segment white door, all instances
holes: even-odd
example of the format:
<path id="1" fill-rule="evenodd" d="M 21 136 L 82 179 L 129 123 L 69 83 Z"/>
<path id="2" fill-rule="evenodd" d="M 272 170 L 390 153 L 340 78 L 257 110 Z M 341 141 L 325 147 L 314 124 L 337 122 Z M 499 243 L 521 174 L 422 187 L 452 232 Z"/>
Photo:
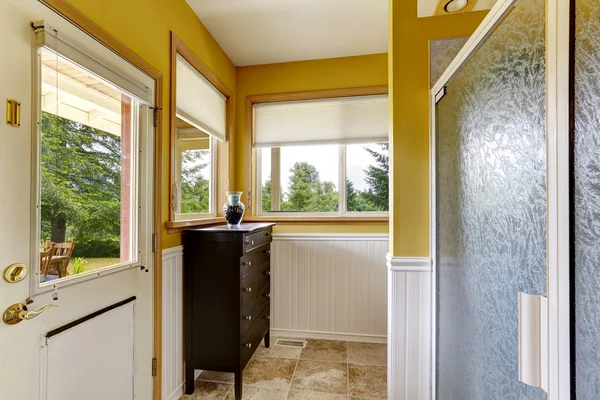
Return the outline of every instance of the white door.
<path id="1" fill-rule="evenodd" d="M 36 0 L 3 0 L 0 4 L 0 99 L 3 108 L 8 98 L 21 103 L 21 125 L 16 127 L 0 122 L 0 270 L 16 262 L 28 266 L 29 275 L 18 284 L 0 280 L 0 315 L 12 305 L 32 300 L 27 310 L 37 310 L 48 304 L 55 305 L 34 318 L 9 325 L 0 320 L 0 398 L 4 400 L 87 399 L 148 399 L 152 397 L 153 314 L 152 303 L 152 163 L 153 133 L 148 112 L 155 82 Z M 81 319 L 133 297 L 131 302 L 85 321 Z M 40 257 L 45 237 L 51 237 L 52 258 Z M 38 23 L 37 37 L 31 26 L 32 21 L 44 21 L 47 31 Z M 64 326 L 70 328 L 48 337 L 48 333 Z M 47 43 L 35 43 L 42 31 Z M 73 237 L 75 249 L 69 254 Z"/>

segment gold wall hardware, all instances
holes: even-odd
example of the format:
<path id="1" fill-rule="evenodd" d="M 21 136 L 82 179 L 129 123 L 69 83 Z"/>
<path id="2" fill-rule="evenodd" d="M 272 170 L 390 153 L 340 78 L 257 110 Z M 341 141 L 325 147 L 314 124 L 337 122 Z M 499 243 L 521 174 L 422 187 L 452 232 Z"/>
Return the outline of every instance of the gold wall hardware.
<path id="1" fill-rule="evenodd" d="M 16 283 L 20 282 L 27 276 L 28 270 L 27 265 L 20 263 L 15 263 L 8 266 L 4 271 L 3 277 L 6 282 L 11 283 Z"/>
<path id="2" fill-rule="evenodd" d="M 57 305 L 49 304 L 42 307 L 36 311 L 29 311 L 26 305 L 22 303 L 17 303 L 8 307 L 5 311 L 3 315 L 3 322 L 9 325 L 14 325 L 24 320 L 31 320 L 39 315 L 47 309 L 51 307 L 58 307 Z"/>
<path id="3" fill-rule="evenodd" d="M 11 126 L 16 127 L 20 127 L 21 115 L 21 103 L 15 100 L 7 99 L 6 108 L 6 123 Z"/>

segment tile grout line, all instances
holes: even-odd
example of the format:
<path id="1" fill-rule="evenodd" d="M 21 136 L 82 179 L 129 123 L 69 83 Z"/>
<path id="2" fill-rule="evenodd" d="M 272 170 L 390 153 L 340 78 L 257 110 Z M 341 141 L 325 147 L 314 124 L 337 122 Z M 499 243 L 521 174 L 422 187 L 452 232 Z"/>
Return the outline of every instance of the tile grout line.
<path id="1" fill-rule="evenodd" d="M 349 343 L 347 340 L 346 345 L 346 360 L 347 380 L 347 394 L 348 400 L 350 399 L 350 392 L 349 373 Z"/>
<path id="2" fill-rule="evenodd" d="M 290 393 L 293 381 L 300 359 L 301 351 L 296 360 L 296 363 L 294 369 L 290 382 L 288 389 L 288 392 L 286 396 L 286 399 L 289 398 Z"/>
<path id="3" fill-rule="evenodd" d="M 234 387 L 234 384 L 231 384 L 229 389 L 225 394 L 225 395 L 222 400 L 226 400 L 228 395 Z M 235 397 L 235 392 L 234 394 L 234 399 Z"/>

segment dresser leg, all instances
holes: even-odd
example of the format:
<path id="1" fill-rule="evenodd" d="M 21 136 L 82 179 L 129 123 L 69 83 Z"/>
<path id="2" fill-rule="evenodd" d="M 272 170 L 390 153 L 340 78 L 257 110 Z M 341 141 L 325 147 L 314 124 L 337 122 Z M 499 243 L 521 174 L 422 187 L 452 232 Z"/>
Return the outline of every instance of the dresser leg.
<path id="1" fill-rule="evenodd" d="M 242 381 L 243 377 L 242 376 L 242 371 L 240 371 L 235 373 L 235 379 L 234 390 L 235 400 L 241 400 L 242 398 Z"/>
<path id="2" fill-rule="evenodd" d="M 269 328 L 264 338 L 264 343 L 266 348 L 270 348 L 270 328 Z"/>
<path id="3" fill-rule="evenodd" d="M 189 394 L 188 395 L 193 393 L 195 388 L 194 375 L 194 368 L 193 368 L 186 366 L 186 379 L 185 390 L 185 394 Z"/>

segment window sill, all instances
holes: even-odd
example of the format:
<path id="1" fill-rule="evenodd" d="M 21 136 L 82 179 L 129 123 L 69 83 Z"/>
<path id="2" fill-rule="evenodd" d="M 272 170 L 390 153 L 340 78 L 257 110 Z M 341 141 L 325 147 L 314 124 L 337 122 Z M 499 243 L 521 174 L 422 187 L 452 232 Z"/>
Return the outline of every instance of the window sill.
<path id="1" fill-rule="evenodd" d="M 309 217 L 303 216 L 262 216 L 256 217 L 245 217 L 242 222 L 276 222 L 283 223 L 306 224 L 389 224 L 389 216 L 367 216 L 361 217 L 349 216 L 323 217 L 313 216 Z"/>
<path id="2" fill-rule="evenodd" d="M 191 220 L 169 221 L 165 223 L 168 233 L 175 233 L 180 232 L 184 229 L 206 226 L 221 224 L 225 223 L 224 217 L 216 217 L 214 218 L 197 219 Z"/>

